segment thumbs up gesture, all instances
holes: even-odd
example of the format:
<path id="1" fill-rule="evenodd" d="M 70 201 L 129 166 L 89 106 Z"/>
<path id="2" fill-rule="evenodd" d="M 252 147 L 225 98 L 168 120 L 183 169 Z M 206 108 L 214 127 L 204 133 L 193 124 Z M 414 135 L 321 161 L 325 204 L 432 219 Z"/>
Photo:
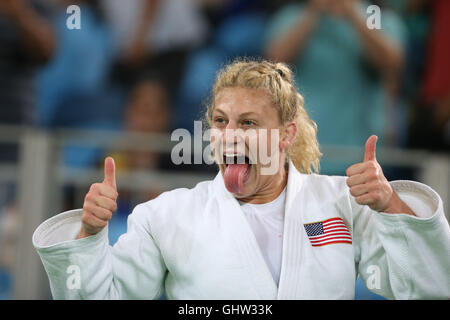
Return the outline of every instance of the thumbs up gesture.
<path id="1" fill-rule="evenodd" d="M 108 222 L 111 218 L 113 213 L 117 208 L 116 200 L 118 196 L 115 177 L 115 164 L 113 158 L 109 157 L 105 158 L 104 171 L 104 179 L 102 183 L 96 183 L 92 184 L 88 193 L 86 194 L 83 207 L 83 211 L 81 220 L 82 222 L 82 227 L 78 236 L 77 239 L 83 238 L 92 235 L 96 234 L 106 227 Z"/>
<path id="2" fill-rule="evenodd" d="M 368 205 L 372 210 L 390 213 L 404 213 L 414 215 L 413 211 L 398 197 L 385 177 L 379 164 L 376 159 L 376 148 L 377 136 L 373 135 L 367 139 L 365 147 L 364 161 L 351 166 L 345 171 L 348 177 L 346 182 L 350 189 L 350 193 L 355 199 L 358 204 L 364 205 Z"/>

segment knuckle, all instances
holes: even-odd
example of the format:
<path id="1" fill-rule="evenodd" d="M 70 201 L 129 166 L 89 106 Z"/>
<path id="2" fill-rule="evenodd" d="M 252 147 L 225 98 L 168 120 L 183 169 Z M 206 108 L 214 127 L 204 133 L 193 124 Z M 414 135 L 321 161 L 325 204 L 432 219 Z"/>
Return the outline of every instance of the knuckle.
<path id="1" fill-rule="evenodd" d="M 370 160 L 369 162 L 368 160 L 368 164 L 369 168 L 377 168 L 377 164 L 374 160 Z"/>
<path id="2" fill-rule="evenodd" d="M 107 210 L 112 210 L 114 206 L 114 201 L 108 198 L 104 198 L 103 200 L 102 198 L 102 207 Z"/>
<path id="3" fill-rule="evenodd" d="M 368 175 L 368 178 L 371 180 L 376 180 L 378 179 L 378 175 L 376 171 L 375 170 L 371 170 Z"/>
<path id="4" fill-rule="evenodd" d="M 90 190 L 90 191 L 97 192 L 98 192 L 100 188 L 100 184 L 99 183 L 95 183 L 91 185 Z"/>
<path id="5" fill-rule="evenodd" d="M 347 178 L 346 181 L 346 185 L 349 187 L 351 187 L 351 182 L 353 181 L 349 178 Z"/>
<path id="6" fill-rule="evenodd" d="M 355 196 L 354 188 L 353 187 L 349 189 L 351 195 Z"/>
<path id="7" fill-rule="evenodd" d="M 87 213 L 88 210 L 89 212 L 89 207 L 90 207 L 88 202 L 84 202 L 83 207 L 83 213 Z"/>
<path id="8" fill-rule="evenodd" d="M 113 188 L 108 186 L 108 194 L 111 196 L 109 197 L 113 199 L 111 200 L 115 200 L 118 196 L 118 195 L 117 191 Z"/>
<path id="9" fill-rule="evenodd" d="M 82 223 L 85 224 L 89 225 L 90 217 L 88 213 L 86 212 L 84 212 L 81 218 Z"/>
<path id="10" fill-rule="evenodd" d="M 85 204 L 87 202 L 93 202 L 94 198 L 93 194 L 90 192 L 88 193 L 87 193 L 84 200 L 85 200 Z"/>

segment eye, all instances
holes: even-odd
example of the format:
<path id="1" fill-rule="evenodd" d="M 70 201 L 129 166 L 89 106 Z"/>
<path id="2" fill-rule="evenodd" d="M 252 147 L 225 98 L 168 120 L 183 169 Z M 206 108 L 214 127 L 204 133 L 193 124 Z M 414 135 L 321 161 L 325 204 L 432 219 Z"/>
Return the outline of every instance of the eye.
<path id="1" fill-rule="evenodd" d="M 224 118 L 220 117 L 215 117 L 217 118 L 213 118 L 215 119 L 213 120 L 216 125 L 221 125 L 226 123 L 224 122 L 226 122 Z"/>
<path id="2" fill-rule="evenodd" d="M 254 121 L 250 120 L 243 120 L 242 122 L 244 126 L 251 126 L 256 124 Z"/>

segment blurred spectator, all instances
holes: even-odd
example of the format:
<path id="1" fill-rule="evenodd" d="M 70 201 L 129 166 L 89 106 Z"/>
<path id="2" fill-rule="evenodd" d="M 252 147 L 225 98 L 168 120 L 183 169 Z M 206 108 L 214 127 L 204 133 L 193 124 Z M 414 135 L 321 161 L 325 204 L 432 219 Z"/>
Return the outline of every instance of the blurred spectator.
<path id="1" fill-rule="evenodd" d="M 125 110 L 124 125 L 124 129 L 129 132 L 146 133 L 168 133 L 169 131 L 171 116 L 172 115 L 169 96 L 167 88 L 160 82 L 156 80 L 142 80 L 135 85 L 132 91 L 127 105 Z M 120 155 L 120 167 L 138 169 L 148 169 L 161 167 L 159 154 L 147 151 L 128 151 Z"/>
<path id="2" fill-rule="evenodd" d="M 33 83 L 35 71 L 52 57 L 55 45 L 55 40 L 52 28 L 46 18 L 50 12 L 43 2 L 30 0 L 1 0 L 0 5 L 0 124 L 17 125 L 33 125 L 35 121 L 35 89 Z M 11 298 L 12 280 L 11 274 L 14 263 L 17 240 L 18 215 L 16 201 L 16 185 L 8 183 L 0 185 L 0 299 L 6 299 Z M 18 149 L 17 145 L 0 144 L 0 162 L 18 162 Z"/>
<path id="3" fill-rule="evenodd" d="M 260 13 L 268 13 L 280 7 L 286 0 L 273 1 L 269 0 L 198 0 L 202 7 L 204 12 L 208 19 L 210 25 L 214 30 L 219 27 L 224 21 L 237 16 L 241 16 L 245 14 Z M 247 40 L 251 41 L 254 39 L 249 39 Z"/>
<path id="4" fill-rule="evenodd" d="M 51 63 L 38 76 L 39 96 L 39 116 L 40 124 L 46 126 L 77 126 L 93 119 L 98 120 L 113 113 L 110 107 L 103 99 L 111 94 L 108 90 L 108 77 L 113 58 L 111 37 L 102 17 L 102 13 L 95 0 L 66 0 L 58 3 L 53 19 L 59 42 L 59 46 Z M 69 30 L 66 25 L 67 16 L 66 9 L 69 4 L 80 5 L 82 17 L 82 29 Z"/>
<path id="5" fill-rule="evenodd" d="M 50 64 L 39 73 L 37 81 L 39 96 L 39 125 L 46 127 L 63 127 L 93 129 L 116 129 L 120 128 L 122 113 L 122 104 L 124 93 L 118 88 L 110 86 L 109 76 L 114 57 L 111 34 L 103 18 L 103 14 L 97 0 L 66 0 L 57 3 L 52 21 L 57 34 L 59 45 L 54 57 Z M 102 152 L 97 148 L 70 146 L 64 149 L 64 157 L 66 164 L 77 167 L 90 165 L 96 162 Z M 80 5 L 82 23 L 80 29 L 67 29 L 66 22 L 68 17 L 66 10 L 69 4 Z"/>
<path id="6" fill-rule="evenodd" d="M 172 112 L 170 102 L 168 89 L 159 80 L 151 79 L 143 79 L 138 81 L 133 88 L 129 99 L 125 109 L 125 114 L 123 127 L 127 132 L 144 133 L 169 133 Z M 130 150 L 125 152 L 114 152 L 109 154 L 114 158 L 117 168 L 117 172 L 129 171 L 150 170 L 167 169 L 171 167 L 170 155 L 167 155 L 149 151 Z M 132 208 L 138 203 L 154 198 L 164 190 L 147 190 L 139 199 L 133 199 L 133 195 L 137 194 L 119 186 L 118 210 L 109 223 L 109 235 L 110 243 L 115 243 L 120 235 L 126 231 L 126 219 Z"/>
<path id="7" fill-rule="evenodd" d="M 397 145 L 404 147 L 408 145 L 411 139 L 410 134 L 410 120 L 413 108 L 410 107 L 418 103 L 420 96 L 420 88 L 423 76 L 426 40 L 429 30 L 429 15 L 425 7 L 426 0 L 386 0 L 385 3 L 399 14 L 404 22 L 407 30 L 407 38 L 405 44 L 405 64 L 400 83 L 388 89 L 397 96 L 393 103 L 396 103 L 394 110 L 390 109 L 391 113 L 390 116 L 396 116 L 396 123 L 397 127 L 395 132 Z"/>
<path id="8" fill-rule="evenodd" d="M 53 55 L 55 44 L 55 38 L 51 25 L 44 17 L 49 13 L 48 9 L 41 1 L 33 0 L 1 0 L 0 5 L 0 123 L 6 124 L 25 125 L 34 124 L 35 110 L 35 92 L 33 82 L 35 69 L 49 60 Z M 17 161 L 17 147 L 1 146 L 0 161 Z"/>
<path id="9" fill-rule="evenodd" d="M 429 5 L 431 25 L 429 35 L 427 39 L 425 54 L 426 56 L 422 77 L 423 81 L 419 99 L 416 102 L 411 132 L 410 146 L 438 150 L 450 151 L 450 35 L 450 1 L 436 0 L 428 3 L 424 1 L 412 1 L 415 5 L 414 9 L 419 12 L 425 10 L 427 4 Z"/>
<path id="10" fill-rule="evenodd" d="M 218 69 L 229 60 L 239 56 L 262 56 L 264 40 L 261 35 L 264 34 L 268 12 L 275 6 L 271 1 L 251 0 L 201 0 L 204 11 L 209 20 L 209 25 L 213 26 L 209 40 L 205 45 L 193 51 L 188 57 L 184 74 L 181 80 L 181 85 L 176 97 L 175 108 L 175 127 L 181 127 L 193 131 L 194 121 L 202 118 L 203 108 L 203 101 L 208 97 Z"/>
<path id="11" fill-rule="evenodd" d="M 14 266 L 17 252 L 17 248 L 19 229 L 19 214 L 17 205 L 11 204 L 0 209 L 0 300 L 10 299 L 11 297 L 13 281 L 12 276 Z"/>
<path id="12" fill-rule="evenodd" d="M 381 10 L 381 30 L 368 29 L 366 23 L 368 2 L 353 0 L 310 0 L 285 6 L 276 13 L 269 25 L 266 55 L 269 59 L 291 63 L 295 66 L 296 79 L 299 90 L 304 96 L 307 110 L 318 125 L 318 136 L 320 144 L 348 145 L 363 146 L 366 139 L 372 134 L 377 134 L 380 138 L 379 143 L 383 144 L 387 125 L 386 106 L 386 85 L 398 77 L 403 65 L 404 26 L 396 15 L 388 10 Z M 340 166 L 329 163 L 324 159 L 321 164 L 322 172 L 329 174 L 344 174 L 346 166 Z"/>
<path id="13" fill-rule="evenodd" d="M 183 71 L 185 56 L 190 49 L 203 43 L 208 31 L 206 23 L 195 0 L 103 0 L 102 3 L 105 10 L 107 20 L 112 29 L 119 53 L 116 75 L 121 80 L 128 84 L 143 70 L 148 74 L 163 81 L 170 91 L 174 90 Z"/>

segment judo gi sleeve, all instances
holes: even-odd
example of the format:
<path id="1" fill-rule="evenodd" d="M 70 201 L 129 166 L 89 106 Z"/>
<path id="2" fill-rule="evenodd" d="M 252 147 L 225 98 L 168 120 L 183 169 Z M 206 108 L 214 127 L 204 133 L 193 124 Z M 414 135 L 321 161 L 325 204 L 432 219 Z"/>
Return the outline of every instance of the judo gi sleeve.
<path id="1" fill-rule="evenodd" d="M 361 206 L 350 196 L 353 209 L 353 233 L 355 248 L 355 261 L 358 272 L 368 288 L 375 293 L 390 299 L 450 299 L 450 228 L 444 214 L 442 201 L 437 193 L 429 187 L 421 183 L 409 181 L 395 181 L 390 184 L 402 200 L 415 212 L 416 216 L 404 214 L 391 214 L 373 211 L 367 206 Z"/>
<path id="2" fill-rule="evenodd" d="M 142 204 L 137 206 L 129 216 L 127 224 L 127 232 L 121 236 L 113 247 L 108 244 L 108 227 L 95 235 L 75 240 L 81 226 L 81 209 L 64 212 L 43 222 L 36 230 L 33 236 L 33 243 L 41 259 L 49 278 L 51 290 L 54 299 L 158 299 L 162 294 L 166 268 L 158 247 L 151 235 L 148 223 L 148 209 Z"/>

